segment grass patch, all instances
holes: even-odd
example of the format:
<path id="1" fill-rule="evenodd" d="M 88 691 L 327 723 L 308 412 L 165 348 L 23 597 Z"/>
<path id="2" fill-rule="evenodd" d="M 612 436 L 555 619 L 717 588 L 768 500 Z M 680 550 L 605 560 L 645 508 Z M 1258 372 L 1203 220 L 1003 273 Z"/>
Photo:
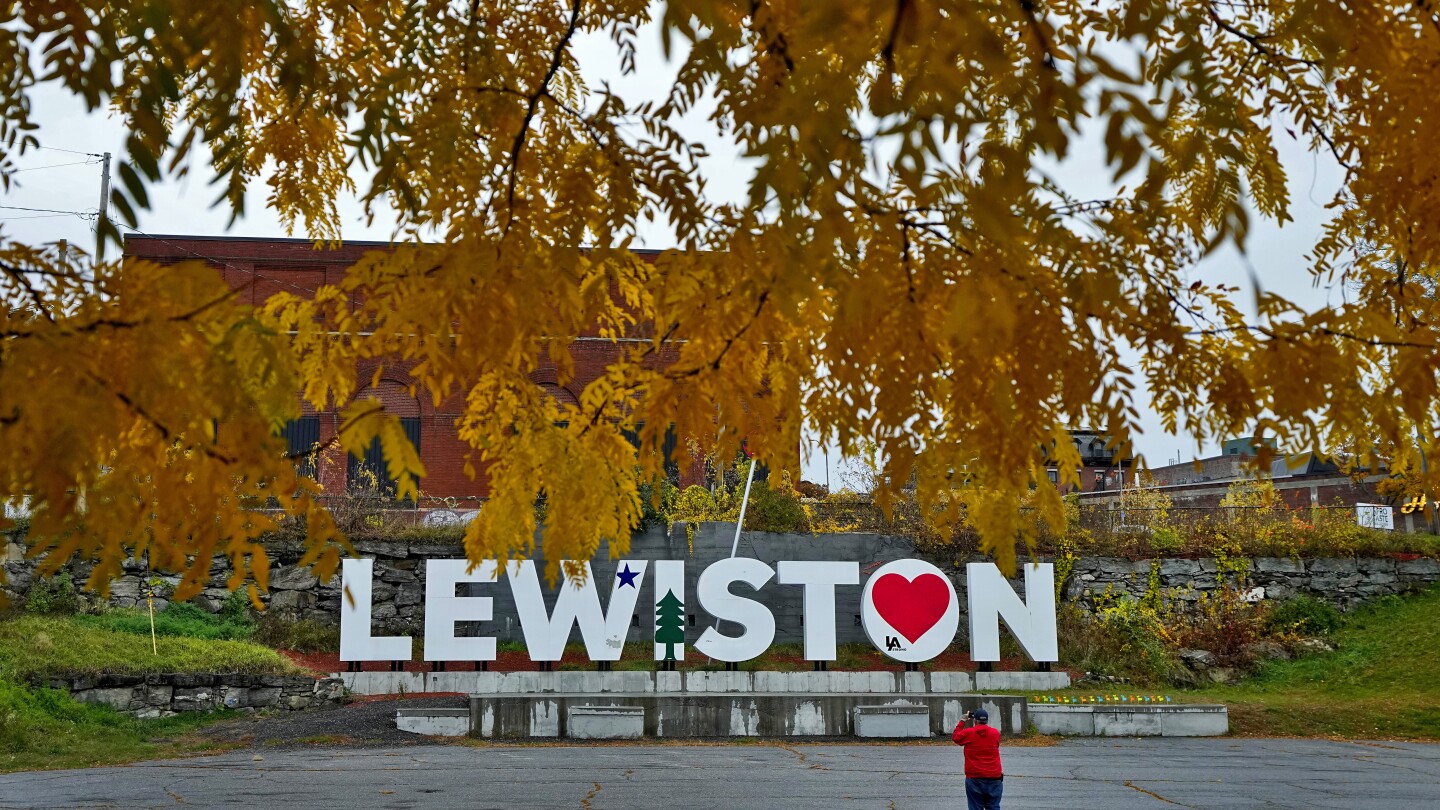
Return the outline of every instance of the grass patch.
<path id="1" fill-rule="evenodd" d="M 1228 704 L 1233 732 L 1246 735 L 1440 740 L 1440 667 L 1436 666 L 1440 640 L 1440 587 L 1433 587 L 1417 596 L 1381 598 L 1351 613 L 1333 636 L 1337 652 L 1271 663 L 1240 685 L 1209 687 L 1180 693 L 1188 702 L 1215 702 Z"/>
<path id="2" fill-rule="evenodd" d="M 0 772 L 27 770 L 90 767 L 146 759 L 220 750 L 229 745 L 185 739 L 186 733 L 201 725 L 229 716 L 230 712 L 188 713 L 164 719 L 141 721 L 107 707 L 77 703 L 65 692 L 48 689 L 31 689 L 0 676 Z"/>
<path id="3" fill-rule="evenodd" d="M 153 617 L 156 635 L 167 637 L 183 637 L 210 640 L 248 640 L 255 632 L 255 625 L 242 619 L 229 619 L 188 603 L 175 603 Z M 137 609 L 114 609 L 98 615 L 81 615 L 74 617 L 82 624 L 107 630 L 149 636 L 151 629 L 149 611 Z"/>
<path id="4" fill-rule="evenodd" d="M 106 706 L 77 703 L 66 691 L 27 686 L 27 682 L 54 675 L 143 674 L 154 672 L 241 672 L 257 674 L 298 674 L 304 671 L 273 650 L 249 642 L 191 637 L 200 630 L 182 609 L 159 642 L 159 654 L 152 653 L 147 616 L 119 610 L 103 616 L 58 616 L 24 615 L 0 621 L 0 772 L 53 768 L 86 767 L 219 750 L 233 746 L 187 736 L 195 728 L 231 716 L 227 711 L 185 713 L 169 718 L 142 721 Z M 144 619 L 143 635 L 134 628 L 135 618 Z M 211 616 L 210 625 L 224 625 L 225 621 Z"/>
<path id="5" fill-rule="evenodd" d="M 242 641 L 210 640 L 170 635 L 160 640 L 157 653 L 152 653 L 150 641 L 146 636 L 96 626 L 78 617 L 40 616 L 23 615 L 0 622 L 0 677 L 22 682 L 59 674 L 143 674 L 159 672 L 231 672 L 261 674 L 300 674 L 304 671 L 275 651 L 259 645 Z"/>

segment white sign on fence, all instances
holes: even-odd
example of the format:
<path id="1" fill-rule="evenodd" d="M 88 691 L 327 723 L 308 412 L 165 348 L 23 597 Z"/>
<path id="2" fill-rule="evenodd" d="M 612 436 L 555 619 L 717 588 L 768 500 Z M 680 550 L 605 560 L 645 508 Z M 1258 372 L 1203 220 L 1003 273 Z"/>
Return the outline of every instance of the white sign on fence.
<path id="1" fill-rule="evenodd" d="M 494 661 L 495 638 L 456 636 L 456 622 L 485 622 L 493 619 L 493 596 L 456 596 L 459 583 L 498 588 L 503 577 L 513 598 L 531 660 L 558 661 L 574 627 L 578 626 L 589 660 L 618 661 L 645 577 L 653 572 L 654 660 L 684 660 L 687 596 L 683 561 L 622 560 L 613 580 L 600 584 L 586 562 L 583 582 L 563 581 L 553 609 L 547 608 L 538 574 L 533 561 L 512 562 L 503 570 L 492 560 L 471 568 L 466 560 L 435 559 L 426 562 L 424 659 L 431 661 Z M 861 584 L 858 561 L 781 561 L 775 567 L 754 558 L 730 558 L 713 562 L 700 574 L 694 595 L 702 609 L 716 620 L 694 643 L 695 651 L 720 661 L 737 662 L 757 658 L 772 645 L 776 630 L 775 616 L 764 603 L 732 591 L 736 585 L 753 593 L 769 587 L 803 588 L 805 659 L 817 661 L 836 660 L 836 587 Z M 960 598 L 948 575 L 927 561 L 905 559 L 888 562 L 870 575 L 859 598 L 863 630 L 879 650 L 895 660 L 916 664 L 937 657 L 953 643 L 960 621 Z M 969 635 L 973 662 L 999 661 L 999 629 L 1002 619 L 1033 661 L 1058 661 L 1053 565 L 1025 565 L 1023 601 L 993 563 L 967 564 Z M 372 634 L 373 559 L 346 559 L 341 566 L 346 597 L 341 600 L 341 661 L 409 660 L 412 644 L 408 636 L 377 637 Z M 601 587 L 608 589 L 607 608 L 601 606 Z"/>
<path id="2" fill-rule="evenodd" d="M 1382 504 L 1374 504 L 1359 503 L 1355 505 L 1358 526 L 1393 531 L 1394 527 L 1392 507 Z"/>

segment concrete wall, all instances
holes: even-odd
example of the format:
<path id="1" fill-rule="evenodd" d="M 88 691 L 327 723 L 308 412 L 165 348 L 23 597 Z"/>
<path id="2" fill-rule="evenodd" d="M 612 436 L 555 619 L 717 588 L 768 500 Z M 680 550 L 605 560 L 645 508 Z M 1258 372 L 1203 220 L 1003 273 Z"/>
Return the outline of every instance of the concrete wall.
<path id="1" fill-rule="evenodd" d="M 858 717 L 898 711 L 919 712 L 929 728 L 925 736 L 948 736 L 965 712 L 985 707 L 993 724 L 1007 737 L 1024 732 L 1029 722 L 1025 697 L 1004 695 L 923 695 L 759 693 L 708 693 L 633 695 L 626 694 L 474 695 L 470 697 L 470 733 L 476 737 L 519 739 L 533 738 L 734 737 L 854 737 Z M 911 724 L 898 719 L 869 726 L 870 736 L 919 736 Z M 901 733 L 881 734 L 900 725 Z"/>
<path id="2" fill-rule="evenodd" d="M 1070 736 L 1158 736 L 1174 737 L 1197 736 L 1219 736 L 1228 733 L 1228 709 L 1222 705 L 1124 706 L 1065 706 L 1038 704 L 1027 707 L 1030 721 L 1040 733 Z"/>
<path id="3" fill-rule="evenodd" d="M 219 708 L 242 709 L 275 708 L 293 710 L 317 708 L 338 702 L 345 694 L 343 682 L 337 678 L 316 679 L 303 676 L 272 676 L 231 673 L 217 674 L 192 674 L 163 673 L 146 675 L 106 675 L 93 677 L 51 678 L 44 683 L 51 688 L 68 690 L 79 702 L 103 704 L 142 718 L 163 717 L 190 711 L 206 711 Z"/>
<path id="4" fill-rule="evenodd" d="M 1316 559 L 1262 558 L 1250 561 L 1249 583 L 1263 589 L 1264 598 L 1277 599 L 1307 593 L 1347 608 L 1364 599 L 1411 590 L 1440 580 L 1440 561 L 1433 559 Z M 375 631 L 386 634 L 418 634 L 423 626 L 424 560 L 464 555 L 458 543 L 357 542 L 359 553 L 377 558 L 373 616 Z M 858 560 L 863 574 L 888 561 L 916 555 L 912 541 L 903 537 L 868 534 L 797 535 L 744 532 L 737 553 L 773 564 L 781 560 Z M 627 557 L 634 559 L 686 559 L 687 641 L 692 644 L 713 620 L 694 600 L 695 583 L 705 565 L 730 555 L 734 524 L 710 523 L 697 526 L 691 543 L 682 524 L 668 534 L 660 528 L 634 536 Z M 286 618 L 307 619 L 329 624 L 338 623 L 340 592 L 338 579 L 322 584 L 308 570 L 294 567 L 304 549 L 294 544 L 273 544 L 269 608 Z M 1112 558 L 1083 558 L 1077 561 L 1065 590 L 1068 597 L 1081 598 L 1111 587 L 1139 595 L 1146 586 L 1152 562 Z M 776 614 L 777 642 L 800 642 L 802 631 L 802 588 L 770 583 L 756 596 Z M 505 582 L 469 587 L 472 594 L 494 597 L 494 621 L 461 626 L 461 632 L 482 633 L 510 641 L 522 641 L 510 588 Z M 1188 588 L 1191 596 L 1220 587 L 1214 559 L 1164 559 L 1159 570 L 1163 587 Z M 859 623 L 860 585 L 837 587 L 837 630 L 839 642 L 868 642 Z M 23 546 L 10 541 L 5 552 L 6 594 L 21 604 L 34 579 L 35 561 L 25 559 Z M 143 561 L 131 561 L 126 566 L 127 574 L 112 586 L 111 603 L 121 606 L 142 605 L 141 584 L 146 577 Z M 627 638 L 630 642 L 649 641 L 653 632 L 649 608 L 654 599 L 647 582 L 640 595 Z M 217 612 L 230 593 L 223 587 L 231 571 L 222 560 L 212 567 L 210 585 L 194 602 Z M 613 581 L 616 564 L 603 546 L 592 568 L 602 583 Z M 965 559 L 936 561 L 963 588 Z M 77 582 L 89 573 L 89 564 L 77 563 L 70 567 Z M 961 637 L 966 626 L 962 596 Z M 608 600 L 608 587 L 602 587 L 602 601 Z M 543 546 L 536 551 L 543 561 Z"/>

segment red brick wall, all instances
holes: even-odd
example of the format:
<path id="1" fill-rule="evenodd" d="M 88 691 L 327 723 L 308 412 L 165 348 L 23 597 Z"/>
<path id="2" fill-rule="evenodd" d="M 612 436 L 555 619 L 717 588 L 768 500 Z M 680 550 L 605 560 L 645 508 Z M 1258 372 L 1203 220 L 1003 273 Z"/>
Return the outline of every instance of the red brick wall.
<path id="1" fill-rule="evenodd" d="M 131 236 L 126 239 L 124 256 L 166 264 L 202 259 L 222 272 L 224 279 L 246 301 L 257 306 L 280 291 L 309 296 L 321 285 L 338 283 L 347 269 L 370 251 L 389 249 L 385 242 L 348 242 L 339 247 L 318 249 L 308 240 L 175 236 Z M 420 484 L 427 498 L 477 499 L 489 493 L 484 471 L 469 446 L 460 440 L 456 424 L 465 407 L 464 393 L 456 393 L 436 407 L 427 396 L 411 402 L 411 414 L 421 418 L 420 455 L 427 474 Z M 571 346 L 575 375 L 561 388 L 554 367 L 540 368 L 531 378 L 562 400 L 573 400 L 619 356 L 620 346 L 605 340 L 580 340 Z M 343 452 L 332 451 L 320 458 L 318 478 L 328 493 L 344 493 L 349 464 Z M 691 458 L 682 441 L 672 460 L 680 467 L 681 486 L 703 482 L 703 462 Z M 338 408 L 319 413 L 321 444 L 332 440 L 340 423 Z M 385 378 L 403 386 L 408 376 L 402 363 L 387 363 Z M 673 362 L 677 352 L 669 348 L 658 353 L 652 361 L 659 366 Z M 360 368 L 360 379 L 368 379 L 376 367 L 371 363 Z M 473 461 L 476 475 L 473 479 L 464 472 L 467 461 Z M 316 414 L 308 405 L 302 405 L 306 414 Z"/>

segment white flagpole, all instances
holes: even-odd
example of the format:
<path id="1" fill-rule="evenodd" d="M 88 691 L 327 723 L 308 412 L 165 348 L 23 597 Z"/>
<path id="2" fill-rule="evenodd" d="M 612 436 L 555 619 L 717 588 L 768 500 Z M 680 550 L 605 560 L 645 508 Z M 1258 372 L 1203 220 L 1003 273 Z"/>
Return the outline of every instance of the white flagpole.
<path id="1" fill-rule="evenodd" d="M 732 544 L 731 559 L 735 557 L 738 550 L 738 545 L 743 524 L 755 468 L 757 460 L 752 457 L 747 475 L 746 485 L 742 499 L 742 503 Z M 714 627 L 718 630 L 722 620 L 717 619 Z M 731 665 L 727 664 L 727 668 Z"/>
<path id="2" fill-rule="evenodd" d="M 731 559 L 735 557 L 738 550 L 738 544 L 743 524 L 755 468 L 757 462 L 753 457 L 750 461 L 750 466 L 748 471 L 746 485 L 742 499 L 742 503 L 737 523 L 734 539 L 732 545 Z"/>

